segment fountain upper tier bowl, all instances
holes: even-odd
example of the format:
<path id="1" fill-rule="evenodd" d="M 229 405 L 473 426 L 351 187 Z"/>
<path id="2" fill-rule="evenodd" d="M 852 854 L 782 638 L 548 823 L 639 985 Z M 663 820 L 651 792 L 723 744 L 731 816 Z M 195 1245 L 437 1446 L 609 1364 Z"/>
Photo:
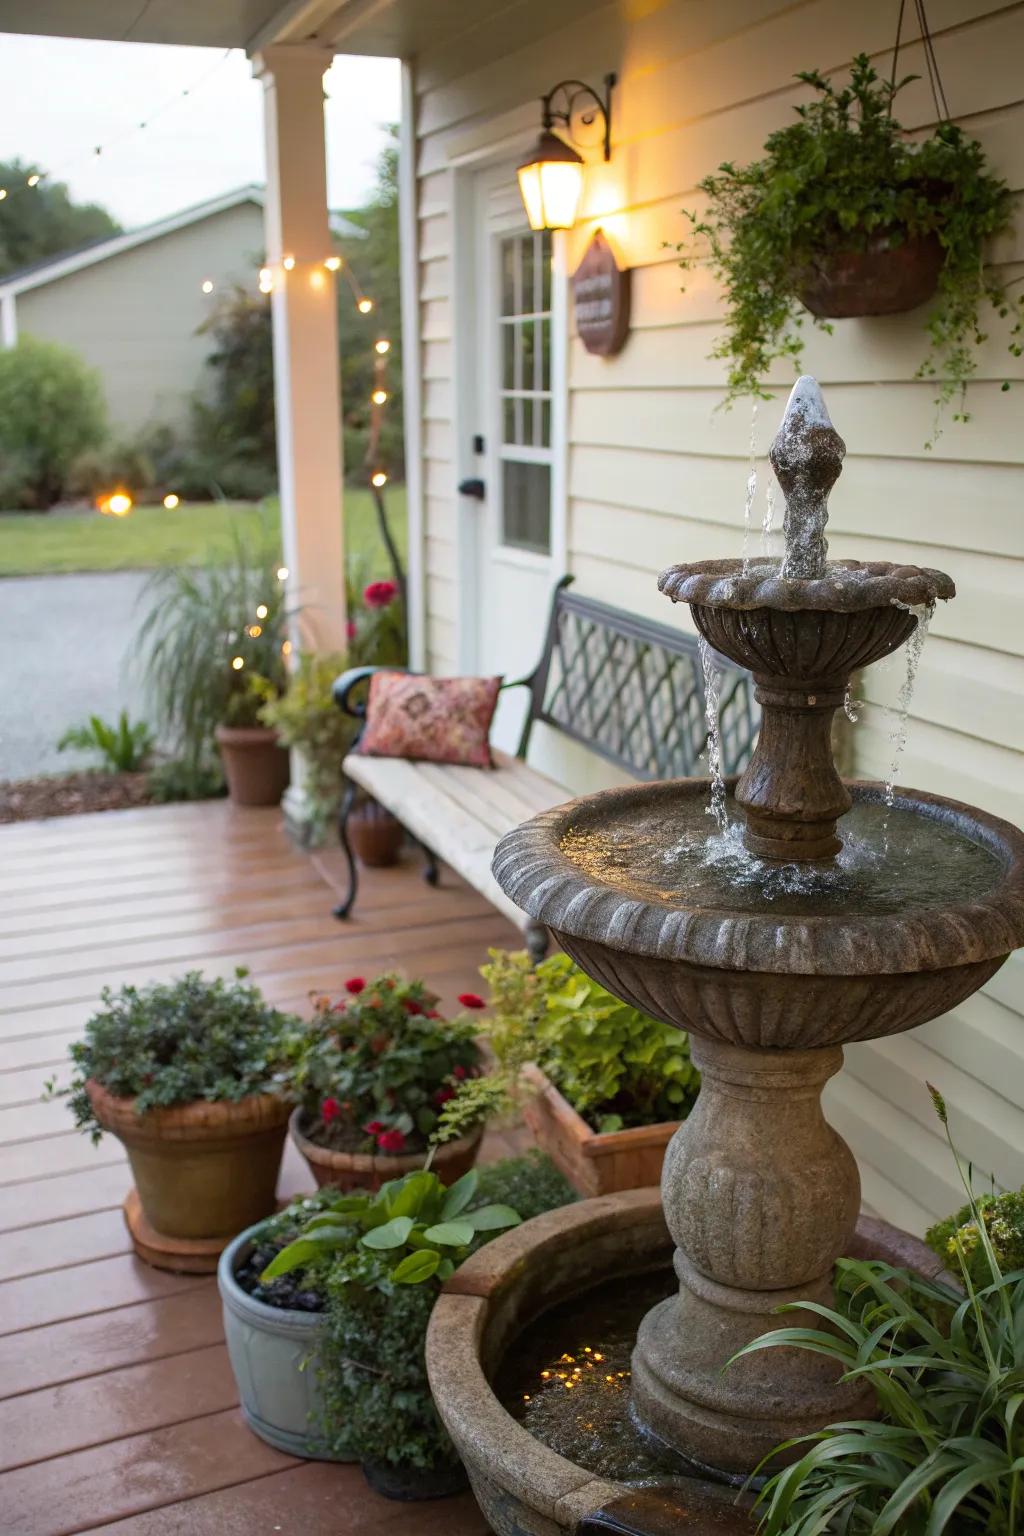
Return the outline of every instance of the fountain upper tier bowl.
<path id="1" fill-rule="evenodd" d="M 494 860 L 495 878 L 516 904 L 552 930 L 559 943 L 590 973 L 652 1015 L 714 1039 L 761 1048 L 808 1048 L 882 1036 L 913 1027 L 956 1005 L 985 982 L 1024 938 L 1024 836 L 1008 823 L 950 800 L 915 791 L 900 792 L 889 809 L 881 785 L 853 784 L 843 854 L 827 864 L 781 865 L 752 857 L 739 839 L 739 819 L 717 837 L 707 815 L 708 780 L 684 780 L 611 789 L 545 812 L 502 838 Z"/>

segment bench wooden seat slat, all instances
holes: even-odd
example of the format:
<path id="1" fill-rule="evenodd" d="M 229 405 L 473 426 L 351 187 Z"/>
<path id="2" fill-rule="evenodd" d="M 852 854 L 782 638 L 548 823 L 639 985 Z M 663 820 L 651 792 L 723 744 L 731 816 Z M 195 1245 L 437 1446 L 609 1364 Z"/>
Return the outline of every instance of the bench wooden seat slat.
<path id="1" fill-rule="evenodd" d="M 568 578 L 554 592 L 542 660 L 533 675 L 516 685 L 530 689 L 530 705 L 517 755 L 494 749 L 494 769 L 348 754 L 343 765 L 348 784 L 340 819 L 341 842 L 350 867 L 350 892 L 334 914 L 347 917 L 356 896 L 356 868 L 344 827 L 359 787 L 390 811 L 428 852 L 427 879 L 436 882 L 438 856 L 523 930 L 535 959 L 546 949 L 547 934 L 507 899 L 490 874 L 494 847 L 504 833 L 535 815 L 572 798 L 572 792 L 525 761 L 532 727 L 537 720 L 581 743 L 608 762 L 638 778 L 684 777 L 700 770 L 699 757 L 705 745 L 705 682 L 693 637 L 570 592 Z M 752 751 L 758 725 L 751 678 L 723 660 L 722 754 L 725 773 L 740 772 Z M 352 699 L 375 667 L 345 673 L 334 686 L 339 706 L 364 719 L 366 706 Z"/>

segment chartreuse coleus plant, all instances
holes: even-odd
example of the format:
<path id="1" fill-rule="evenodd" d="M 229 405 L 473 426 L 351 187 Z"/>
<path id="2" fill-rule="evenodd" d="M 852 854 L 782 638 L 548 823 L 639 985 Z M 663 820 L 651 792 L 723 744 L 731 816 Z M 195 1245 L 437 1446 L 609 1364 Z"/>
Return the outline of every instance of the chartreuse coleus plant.
<path id="1" fill-rule="evenodd" d="M 375 1195 L 368 1192 L 340 1193 L 328 1201 L 326 1209 L 311 1218 L 296 1239 L 281 1251 L 260 1275 L 263 1284 L 300 1267 L 306 1270 L 315 1285 L 317 1270 L 330 1269 L 333 1283 L 376 1284 L 385 1279 L 393 1285 L 416 1285 L 436 1277 L 441 1282 L 449 1278 L 481 1233 L 499 1231 L 519 1224 L 520 1216 L 510 1206 L 498 1203 L 473 1206 L 480 1175 L 473 1169 L 448 1188 L 430 1169 L 421 1169 L 385 1184 Z"/>
<path id="2" fill-rule="evenodd" d="M 480 969 L 490 988 L 490 1040 L 501 1063 L 511 1070 L 527 1059 L 536 1062 L 576 1111 L 598 1132 L 681 1119 L 689 1113 L 699 1092 L 700 1074 L 691 1061 L 686 1034 L 643 1013 L 610 993 L 563 954 L 553 955 L 534 968 L 526 952 L 489 951 L 489 963 Z"/>
<path id="3" fill-rule="evenodd" d="M 879 1262 L 839 1260 L 836 1308 L 808 1302 L 778 1309 L 817 1313 L 825 1326 L 782 1328 L 758 1339 L 744 1351 L 781 1346 L 811 1350 L 837 1362 L 844 1381 L 872 1384 L 881 1418 L 840 1423 L 786 1444 L 797 1460 L 768 1479 L 759 1495 L 764 1536 L 817 1536 L 824 1531 L 862 1536 L 1020 1536 L 1024 1529 L 1024 1268 L 1004 1273 L 990 1233 L 955 1150 L 953 1154 L 967 1193 L 970 1220 L 951 1233 L 963 1289 Z M 946 1106 L 934 1089 L 932 1098 L 949 1137 Z M 960 1232 L 973 1225 L 973 1242 L 966 1249 Z"/>
<path id="4" fill-rule="evenodd" d="M 208 979 L 193 971 L 172 982 L 102 991 L 102 1006 L 85 1025 L 84 1038 L 69 1047 L 74 1070 L 69 1086 L 59 1090 L 53 1078 L 45 1084 L 47 1096 L 66 1095 L 77 1126 L 98 1142 L 102 1134 L 86 1086 L 91 1079 L 118 1097 L 134 1099 L 137 1113 L 200 1101 L 238 1101 L 254 1094 L 288 1091 L 284 1063 L 302 1026 L 297 1018 L 271 1007 L 256 986 L 246 982 L 247 969 L 237 968 L 234 980 Z"/>
<path id="5" fill-rule="evenodd" d="M 975 349 L 986 339 L 983 313 L 988 307 L 1005 326 L 1010 354 L 1021 356 L 1024 303 L 984 260 L 987 242 L 1012 228 L 1015 202 L 1006 182 L 991 171 L 981 144 L 947 121 L 925 137 L 911 139 L 893 114 L 893 100 L 914 75 L 895 83 L 880 79 L 864 53 L 852 61 L 849 84 L 841 87 L 817 70 L 801 71 L 794 77 L 815 90 L 814 99 L 795 108 L 798 119 L 766 138 L 763 157 L 743 167 L 727 161 L 698 185 L 708 202 L 703 216 L 687 210 L 697 240 L 682 243 L 684 270 L 706 260 L 723 287 L 726 304 L 725 330 L 710 355 L 728 365 L 726 405 L 745 395 L 770 398 L 764 384 L 774 361 L 789 357 L 797 369 L 804 344 L 799 290 L 806 271 L 836 253 L 863 252 L 880 240 L 896 245 L 916 237 L 934 236 L 941 246 L 942 262 L 936 297 L 926 322 L 928 346 L 915 377 L 937 380 L 937 416 L 954 398 L 960 401 L 953 419 L 967 421 L 963 390 L 976 369 Z M 831 332 L 829 322 L 815 318 L 815 325 Z"/>

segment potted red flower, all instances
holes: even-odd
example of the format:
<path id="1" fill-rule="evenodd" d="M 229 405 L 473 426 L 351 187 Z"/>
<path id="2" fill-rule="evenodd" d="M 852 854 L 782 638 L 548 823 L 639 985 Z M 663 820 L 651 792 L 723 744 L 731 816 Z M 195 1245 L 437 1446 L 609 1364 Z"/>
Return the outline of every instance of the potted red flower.
<path id="1" fill-rule="evenodd" d="M 346 982 L 346 997 L 339 1002 L 318 998 L 311 1027 L 296 1044 L 291 1079 L 299 1103 L 291 1119 L 291 1135 L 320 1186 L 374 1188 L 423 1164 L 429 1140 L 444 1106 L 454 1096 L 459 1083 L 480 1074 L 481 1060 L 476 1040 L 477 1027 L 469 1016 L 446 1021 L 436 1009 L 437 998 L 421 983 L 387 973 L 369 982 L 357 975 Z M 437 1148 L 432 1166 L 446 1183 L 460 1176 L 474 1163 L 483 1128 L 482 1120 L 457 1139 Z M 467 992 L 460 1001 L 468 1008 L 484 1007 L 483 1000 Z"/>

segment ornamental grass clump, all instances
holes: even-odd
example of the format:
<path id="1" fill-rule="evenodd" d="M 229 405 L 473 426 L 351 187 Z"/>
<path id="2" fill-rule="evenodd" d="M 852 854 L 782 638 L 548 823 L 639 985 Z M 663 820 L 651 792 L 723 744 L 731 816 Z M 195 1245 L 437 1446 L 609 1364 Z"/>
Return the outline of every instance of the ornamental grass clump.
<path id="1" fill-rule="evenodd" d="M 421 982 L 389 973 L 370 980 L 354 976 L 345 983 L 347 996 L 339 1002 L 318 998 L 310 1028 L 295 1040 L 291 1076 L 302 1110 L 302 1131 L 309 1140 L 335 1151 L 402 1155 L 425 1151 L 445 1105 L 454 1097 L 460 1083 L 480 1074 L 481 1059 L 476 1040 L 478 1027 L 468 1015 L 447 1021 L 436 1009 L 437 997 Z"/>
<path id="2" fill-rule="evenodd" d="M 534 968 L 526 952 L 489 951 L 491 961 L 480 970 L 491 988 L 489 1036 L 498 1059 L 509 1069 L 533 1060 L 591 1128 L 601 1133 L 685 1118 L 696 1101 L 701 1076 L 691 1061 L 687 1034 L 644 1014 L 610 993 L 563 954 L 553 955 Z"/>
<path id="3" fill-rule="evenodd" d="M 785 1445 L 798 1459 L 770 1477 L 759 1494 L 764 1536 L 815 1536 L 828 1531 L 850 1536 L 1022 1536 L 1024 1514 L 1024 1268 L 1005 1273 L 956 1151 L 953 1152 L 968 1195 L 969 1220 L 951 1231 L 962 1288 L 877 1262 L 840 1260 L 837 1269 L 836 1308 L 806 1302 L 778 1309 L 818 1313 L 825 1326 L 780 1329 L 759 1339 L 741 1353 L 776 1346 L 808 1349 L 836 1361 L 846 1381 L 871 1383 L 881 1418 L 840 1423 Z M 936 1109 L 948 1131 L 945 1103 L 932 1089 Z M 958 1233 L 971 1227 L 975 1239 L 966 1249 Z"/>
<path id="4" fill-rule="evenodd" d="M 892 113 L 893 99 L 915 76 L 896 82 L 881 80 L 865 54 L 853 59 L 849 84 L 841 88 L 817 70 L 801 71 L 794 77 L 815 90 L 815 99 L 794 108 L 799 119 L 767 137 L 762 158 L 744 167 L 727 161 L 698 185 L 709 201 L 705 214 L 687 213 L 708 254 L 687 242 L 682 266 L 687 270 L 705 258 L 723 286 L 727 309 L 724 333 L 710 355 L 727 364 L 727 405 L 745 394 L 769 399 L 765 384 L 774 361 L 789 357 L 799 371 L 804 311 L 799 297 L 810 273 L 823 268 L 833 256 L 897 246 L 922 237 L 937 240 L 942 252 L 937 293 L 926 322 L 928 348 L 915 376 L 938 380 L 937 411 L 960 397 L 954 420 L 968 420 L 962 393 L 976 369 L 975 349 L 984 342 L 988 308 L 1006 325 L 1008 352 L 1020 357 L 1024 304 L 984 261 L 990 239 L 1013 228 L 1014 202 L 1006 182 L 992 173 L 981 145 L 950 122 L 941 122 L 929 136 L 912 140 Z M 815 318 L 817 326 L 832 331 L 826 320 Z"/>
<path id="5" fill-rule="evenodd" d="M 98 1142 L 103 1132 L 86 1085 L 92 1081 L 118 1098 L 133 1099 L 136 1113 L 198 1102 L 236 1102 L 254 1095 L 284 1092 L 284 1065 L 300 1020 L 271 1007 L 240 967 L 233 980 L 207 979 L 196 971 L 170 982 L 103 990 L 101 1007 L 86 1024 L 84 1038 L 69 1047 L 74 1070 L 70 1085 L 64 1090 L 77 1126 Z M 51 1080 L 47 1092 L 58 1092 Z"/>

